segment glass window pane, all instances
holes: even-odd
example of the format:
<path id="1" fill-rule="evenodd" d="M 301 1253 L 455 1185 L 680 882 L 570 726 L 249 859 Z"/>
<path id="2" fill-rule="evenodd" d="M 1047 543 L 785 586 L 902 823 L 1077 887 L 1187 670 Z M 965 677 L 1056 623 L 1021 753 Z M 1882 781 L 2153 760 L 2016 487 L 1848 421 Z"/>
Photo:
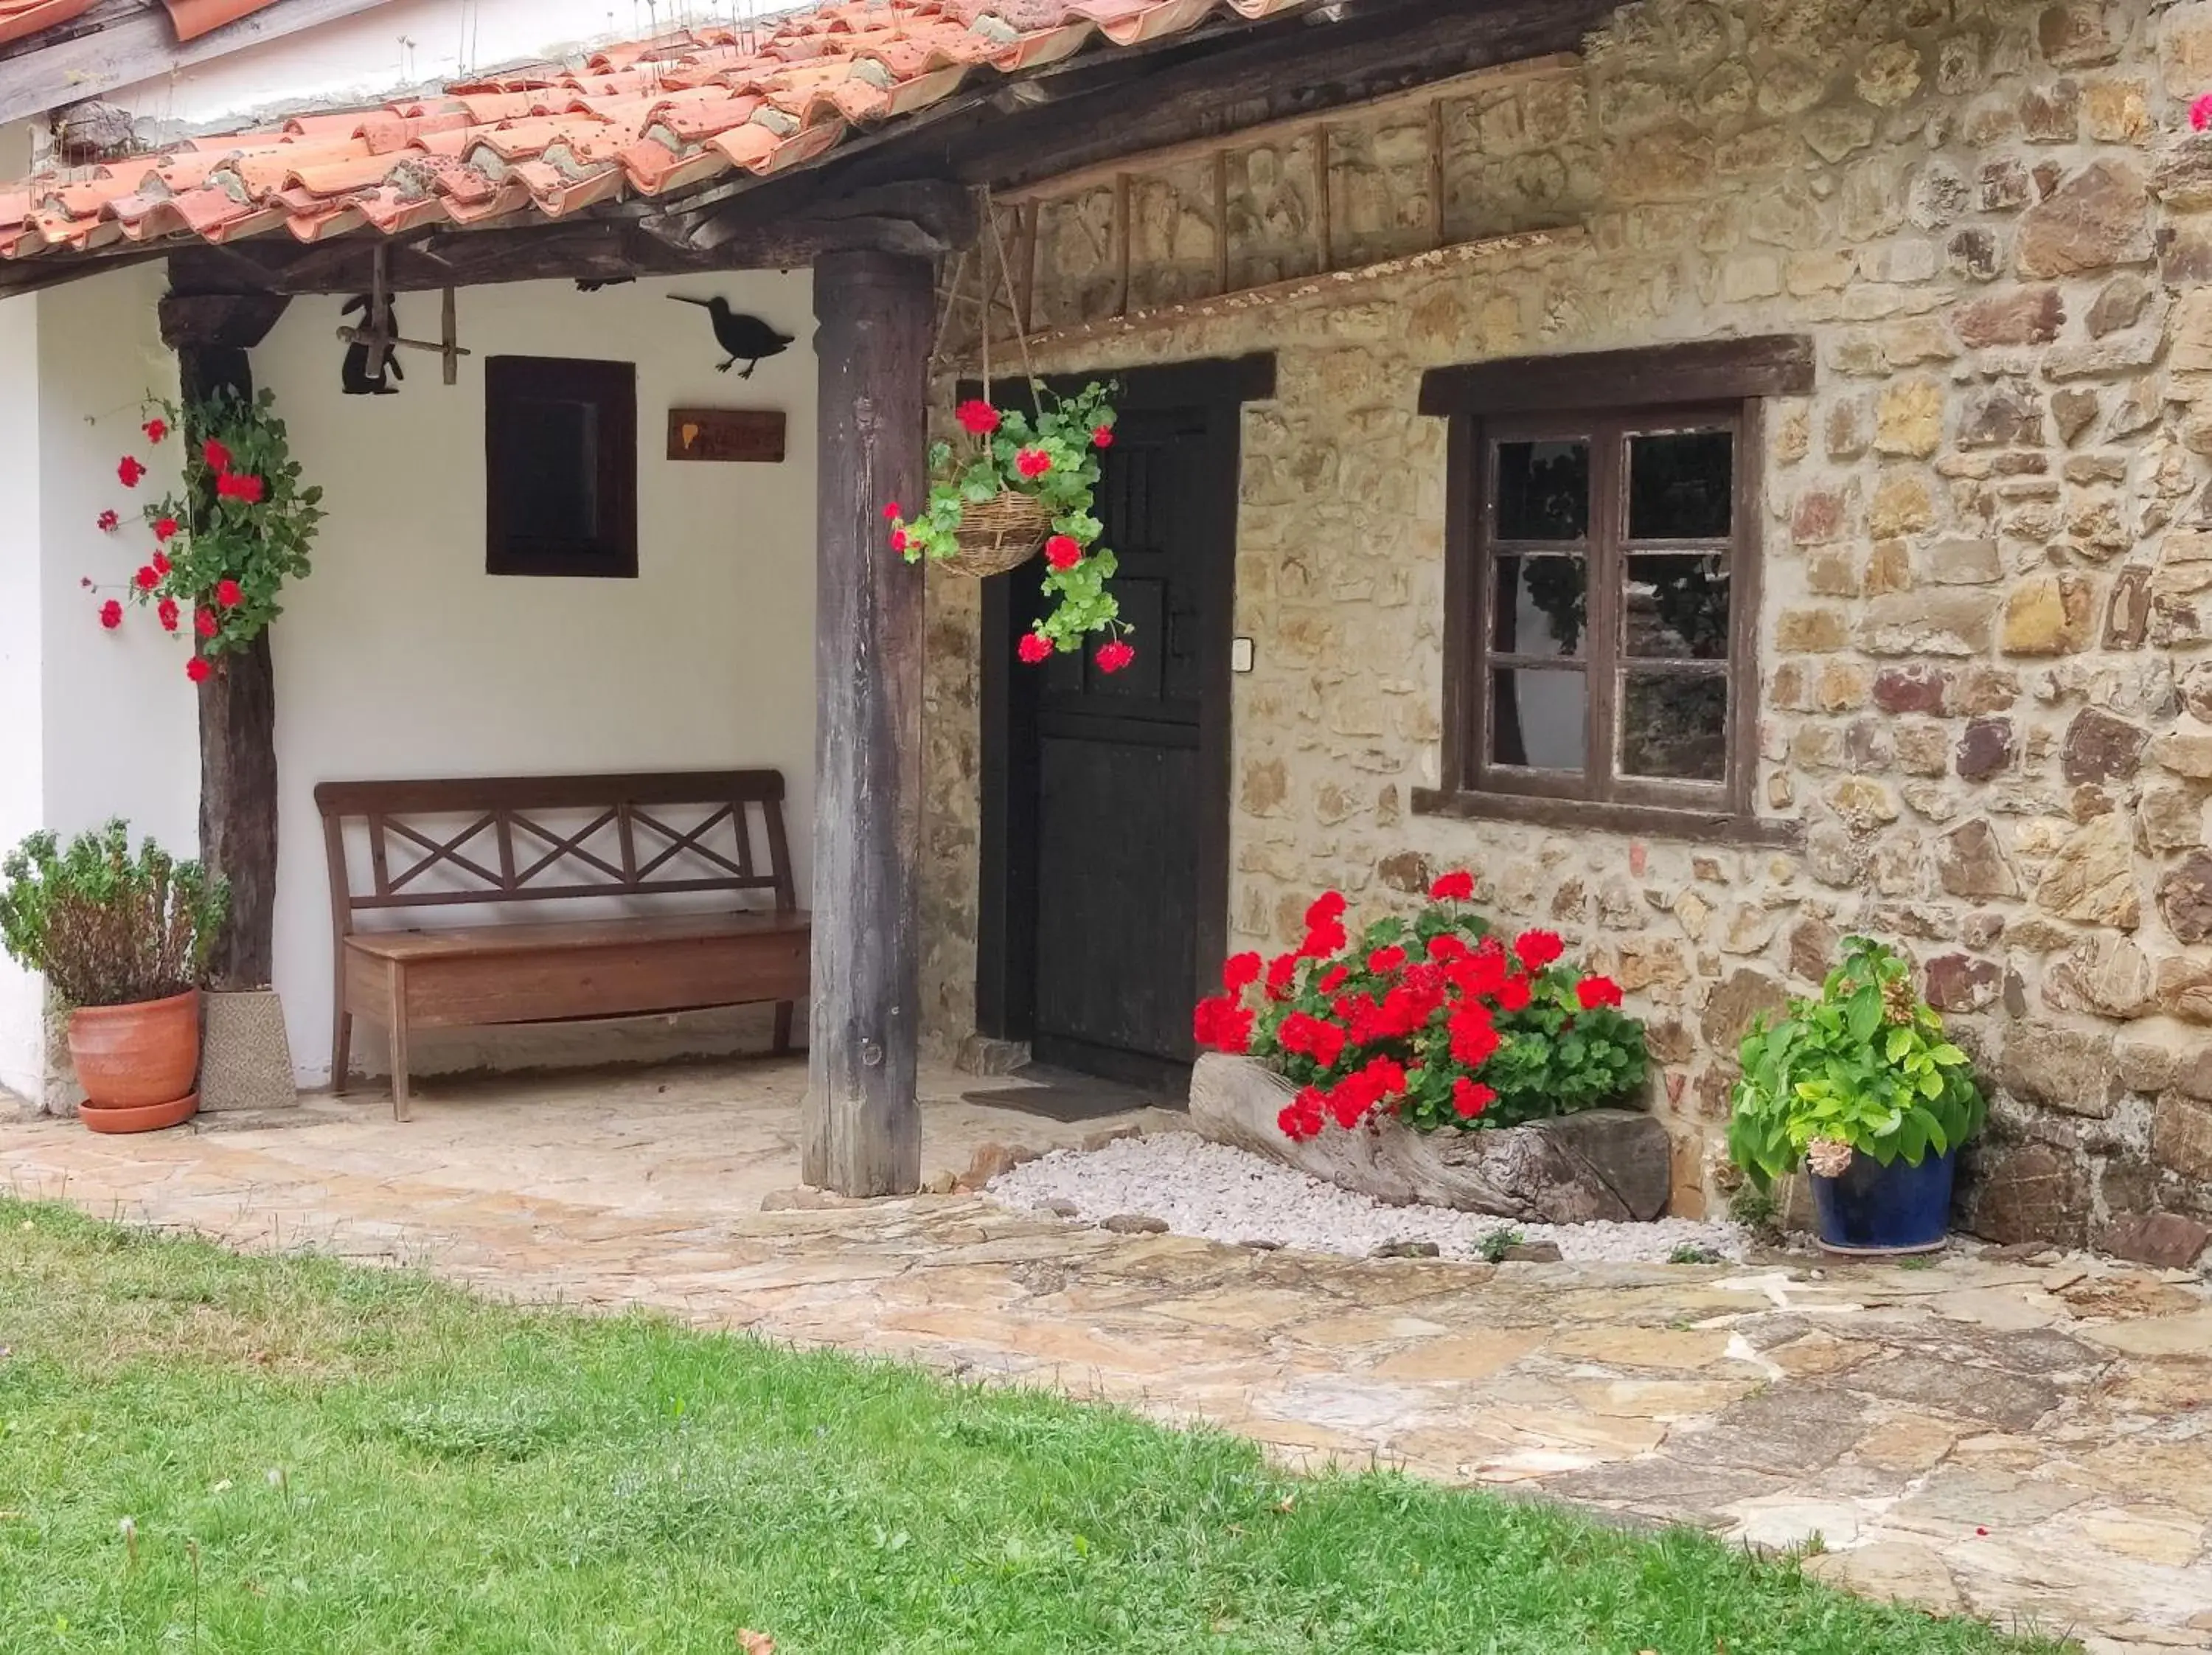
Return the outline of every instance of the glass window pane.
<path id="1" fill-rule="evenodd" d="M 1584 769 L 1586 680 L 1581 670 L 1499 668 L 1492 670 L 1489 763 L 1498 764 L 1580 773 Z"/>
<path id="2" fill-rule="evenodd" d="M 1726 781 L 1728 683 L 1721 674 L 1630 674 L 1625 678 L 1620 703 L 1620 770 L 1623 776 L 1714 782 Z"/>
<path id="3" fill-rule="evenodd" d="M 1640 434 L 1629 438 L 1629 536 L 1633 540 L 1724 538 L 1730 532 L 1735 487 L 1732 434 L 1726 430 Z"/>
<path id="4" fill-rule="evenodd" d="M 1628 557 L 1623 618 L 1625 654 L 1632 658 L 1723 660 L 1729 654 L 1730 614 L 1729 561 L 1720 554 L 1640 553 Z"/>
<path id="5" fill-rule="evenodd" d="M 1503 441 L 1496 445 L 1498 490 L 1495 534 L 1501 540 L 1577 540 L 1585 537 L 1589 519 L 1589 449 L 1586 441 Z"/>
<path id="6" fill-rule="evenodd" d="M 507 532 L 515 538 L 535 542 L 590 542 L 599 536 L 597 486 L 599 473 L 598 407 L 589 402 L 520 398 L 511 404 L 497 431 L 502 453 L 497 484 L 504 491 Z"/>
<path id="7" fill-rule="evenodd" d="M 1530 557 L 1502 554 L 1496 557 L 1492 595 L 1492 649 L 1497 653 L 1550 657 L 1572 657 L 1580 654 L 1587 624 L 1586 564 L 1579 557 L 1550 555 Z"/>

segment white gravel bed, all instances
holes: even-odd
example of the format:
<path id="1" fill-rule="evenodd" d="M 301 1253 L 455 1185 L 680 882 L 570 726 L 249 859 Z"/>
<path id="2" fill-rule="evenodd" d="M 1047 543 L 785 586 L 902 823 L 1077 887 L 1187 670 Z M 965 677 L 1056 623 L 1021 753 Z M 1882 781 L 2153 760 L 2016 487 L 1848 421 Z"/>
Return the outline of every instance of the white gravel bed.
<path id="1" fill-rule="evenodd" d="M 1749 1238 L 1735 1224 L 1667 1217 L 1649 1224 L 1601 1222 L 1563 1226 L 1511 1222 L 1431 1206 L 1393 1207 L 1348 1192 L 1265 1159 L 1182 1132 L 1118 1140 L 1097 1151 L 1060 1150 L 1014 1168 L 990 1183 L 988 1194 L 1008 1207 L 1038 1211 L 1054 1202 L 1073 1203 L 1076 1217 L 1094 1223 L 1119 1215 L 1146 1215 L 1162 1220 L 1176 1233 L 1236 1244 L 1269 1243 L 1288 1249 L 1364 1257 L 1386 1243 L 1433 1242 L 1445 1258 L 1475 1259 L 1491 1233 L 1512 1229 L 1527 1243 L 1554 1242 L 1566 1262 L 1664 1262 L 1678 1247 L 1700 1247 L 1730 1259 L 1743 1258 Z"/>

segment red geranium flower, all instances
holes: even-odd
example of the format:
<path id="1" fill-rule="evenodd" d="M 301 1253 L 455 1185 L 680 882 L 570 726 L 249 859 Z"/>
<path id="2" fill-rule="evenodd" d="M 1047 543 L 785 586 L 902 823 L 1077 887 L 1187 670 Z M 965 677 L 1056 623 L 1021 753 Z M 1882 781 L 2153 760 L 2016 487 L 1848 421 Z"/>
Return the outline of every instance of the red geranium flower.
<path id="1" fill-rule="evenodd" d="M 1046 540 L 1043 551 L 1049 567 L 1055 570 L 1064 570 L 1073 567 L 1081 559 L 1082 551 L 1080 545 L 1073 537 L 1064 534 L 1056 534 Z"/>
<path id="2" fill-rule="evenodd" d="M 1016 457 L 1016 469 L 1024 478 L 1034 481 L 1049 472 L 1053 466 L 1053 457 L 1047 452 L 1041 449 L 1029 448 L 1018 451 Z"/>
<path id="3" fill-rule="evenodd" d="M 2191 106 L 2190 114 L 2191 124 L 2193 130 L 2202 131 L 2212 124 L 2212 92 L 2198 96 Z"/>
<path id="4" fill-rule="evenodd" d="M 1499 1009 L 1509 1013 L 1524 1011 L 1531 1001 L 1531 990 L 1528 977 L 1519 976 L 1509 976 L 1498 985 L 1494 995 Z"/>
<path id="5" fill-rule="evenodd" d="M 1455 934 L 1443 933 L 1430 938 L 1425 946 L 1425 951 L 1431 961 L 1443 964 L 1466 957 L 1469 951 L 1464 940 Z"/>
<path id="6" fill-rule="evenodd" d="M 1457 870 L 1439 876 L 1431 885 L 1430 894 L 1435 900 L 1462 902 L 1472 899 L 1474 891 L 1474 879 L 1471 873 L 1464 870 Z"/>
<path id="7" fill-rule="evenodd" d="M 1583 1010 L 1589 1011 L 1605 1007 L 1617 1007 L 1622 1003 L 1623 995 L 1620 987 L 1611 979 L 1599 975 L 1583 979 L 1577 988 L 1577 997 Z"/>
<path id="8" fill-rule="evenodd" d="M 158 543 L 165 544 L 179 532 L 180 525 L 173 517 L 166 516 L 155 520 L 152 526 Z"/>
<path id="9" fill-rule="evenodd" d="M 1374 950 L 1366 959 L 1367 969 L 1370 973 L 1381 975 L 1394 971 L 1404 964 L 1407 958 L 1406 952 L 1401 946 L 1392 945 Z"/>
<path id="10" fill-rule="evenodd" d="M 120 628 L 124 618 L 122 604 L 118 600 L 110 599 L 103 604 L 99 612 L 100 623 L 104 628 L 112 630 Z"/>
<path id="11" fill-rule="evenodd" d="M 884 507 L 882 514 L 885 520 L 896 521 L 902 514 L 902 508 L 897 502 L 890 502 Z"/>
<path id="12" fill-rule="evenodd" d="M 1112 447 L 1115 439 L 1111 425 L 1102 424 L 1093 429 L 1091 438 L 1093 446 L 1102 449 Z"/>
<path id="13" fill-rule="evenodd" d="M 1281 1000 L 1289 995 L 1294 985 L 1297 969 L 1301 957 L 1294 952 L 1279 955 L 1269 961 L 1266 975 L 1266 988 L 1270 999 Z"/>
<path id="14" fill-rule="evenodd" d="M 166 631 L 174 632 L 179 630 L 180 611 L 175 599 L 164 597 L 158 604 L 156 612 L 160 624 Z"/>
<path id="15" fill-rule="evenodd" d="M 159 573 L 149 565 L 141 567 L 134 575 L 134 582 L 140 590 L 150 591 L 158 585 L 160 578 Z"/>
<path id="16" fill-rule="evenodd" d="M 1350 977 L 1350 968 L 1342 963 L 1331 967 L 1319 980 L 1316 985 L 1318 991 L 1326 995 L 1333 995 Z"/>
<path id="17" fill-rule="evenodd" d="M 1044 661 L 1054 653 L 1054 647 L 1050 640 L 1040 632 L 1033 630 L 1024 635 L 1018 646 L 1018 656 L 1025 664 L 1036 664 Z"/>
<path id="18" fill-rule="evenodd" d="M 1496 1098 L 1495 1091 L 1486 1085 L 1462 1075 L 1454 1081 L 1453 1104 L 1455 1111 L 1462 1119 L 1478 1118 Z"/>
<path id="19" fill-rule="evenodd" d="M 1096 653 L 1096 660 L 1101 672 L 1110 674 L 1124 670 L 1134 659 L 1136 653 L 1132 646 L 1117 638 L 1103 645 Z"/>
<path id="20" fill-rule="evenodd" d="M 157 417 L 146 423 L 143 428 L 144 434 L 150 443 L 157 445 L 166 439 L 169 429 L 165 420 Z"/>
<path id="21" fill-rule="evenodd" d="M 173 566 L 166 553 L 157 550 L 151 558 L 149 566 L 155 569 L 158 575 L 167 575 Z"/>
<path id="22" fill-rule="evenodd" d="M 981 399 L 971 399 L 960 405 L 956 411 L 956 418 L 964 430 L 974 435 L 985 435 L 998 430 L 1002 418 L 997 410 L 987 402 Z"/>
<path id="23" fill-rule="evenodd" d="M 1201 1000 L 1194 1010 L 1194 1038 L 1199 1044 L 1240 1054 L 1248 1050 L 1255 1013 L 1225 995 Z"/>
<path id="24" fill-rule="evenodd" d="M 113 509 L 101 511 L 96 520 L 96 526 L 104 532 L 114 533 L 119 526 L 119 516 Z"/>
<path id="25" fill-rule="evenodd" d="M 217 478 L 216 492 L 221 497 L 238 500 L 248 504 L 258 503 L 264 498 L 264 486 L 263 479 L 257 475 L 240 473 L 228 473 Z"/>
<path id="26" fill-rule="evenodd" d="M 1231 955 L 1224 963 L 1222 979 L 1224 989 L 1231 995 L 1241 994 L 1243 990 L 1259 980 L 1264 965 L 1261 957 L 1255 951 Z"/>
<path id="27" fill-rule="evenodd" d="M 209 662 L 204 657 L 196 654 L 188 660 L 185 671 L 188 679 L 196 684 L 203 682 L 210 676 L 211 669 Z"/>
<path id="28" fill-rule="evenodd" d="M 1528 971 L 1538 971 L 1559 958 L 1564 952 L 1564 942 L 1557 934 L 1541 930 L 1530 930 L 1522 934 L 1514 943 L 1514 952 Z"/>
<path id="29" fill-rule="evenodd" d="M 118 465 L 118 474 L 123 486 L 134 489 L 147 473 L 146 469 L 135 457 L 126 455 Z"/>
<path id="30" fill-rule="evenodd" d="M 234 579 L 226 577 L 217 582 L 214 595 L 218 605 L 225 608 L 236 607 L 242 600 L 242 589 Z"/>
<path id="31" fill-rule="evenodd" d="M 204 637 L 214 637 L 219 630 L 220 622 L 214 611 L 204 606 L 198 606 L 194 612 L 194 628 L 198 636 Z"/>
<path id="32" fill-rule="evenodd" d="M 204 441 L 202 449 L 202 458 L 208 467 L 220 473 L 228 472 L 232 461 L 231 452 L 219 441 L 210 438 Z"/>
<path id="33" fill-rule="evenodd" d="M 903 553 L 908 549 L 910 543 L 908 534 L 902 527 L 892 531 L 890 536 L 890 545 L 895 551 Z"/>

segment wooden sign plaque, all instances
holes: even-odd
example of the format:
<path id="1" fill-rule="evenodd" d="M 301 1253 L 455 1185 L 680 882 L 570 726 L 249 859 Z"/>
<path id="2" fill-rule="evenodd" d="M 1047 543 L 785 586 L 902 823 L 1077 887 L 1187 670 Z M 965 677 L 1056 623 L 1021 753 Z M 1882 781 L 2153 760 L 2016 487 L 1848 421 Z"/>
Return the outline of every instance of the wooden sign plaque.
<path id="1" fill-rule="evenodd" d="M 782 411 L 720 409 L 671 409 L 668 417 L 668 459 L 676 461 L 781 463 L 786 458 L 786 415 Z"/>

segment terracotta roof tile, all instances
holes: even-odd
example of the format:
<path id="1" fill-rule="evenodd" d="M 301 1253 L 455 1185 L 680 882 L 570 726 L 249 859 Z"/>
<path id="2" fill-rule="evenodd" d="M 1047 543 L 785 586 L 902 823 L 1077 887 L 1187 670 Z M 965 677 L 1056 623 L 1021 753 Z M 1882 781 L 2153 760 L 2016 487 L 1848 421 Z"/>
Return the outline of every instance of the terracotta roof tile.
<path id="1" fill-rule="evenodd" d="M 814 161 L 854 131 L 939 103 L 976 72 L 1022 73 L 1097 46 L 1130 46 L 1192 29 L 1224 11 L 1257 20 L 1304 0 L 839 0 L 752 28 L 707 27 L 597 47 L 578 66 L 532 65 L 459 82 L 434 96 L 295 118 L 280 128 L 191 139 L 165 152 L 0 185 L 0 259 L 25 259 L 51 249 L 192 235 L 219 242 L 283 228 L 306 240 L 362 229 L 395 235 L 442 220 L 469 223 L 532 210 L 554 217 L 632 194 L 659 196 L 738 170 L 761 176 Z M 15 21 L 50 11 L 58 0 L 0 0 L 0 40 Z"/>

